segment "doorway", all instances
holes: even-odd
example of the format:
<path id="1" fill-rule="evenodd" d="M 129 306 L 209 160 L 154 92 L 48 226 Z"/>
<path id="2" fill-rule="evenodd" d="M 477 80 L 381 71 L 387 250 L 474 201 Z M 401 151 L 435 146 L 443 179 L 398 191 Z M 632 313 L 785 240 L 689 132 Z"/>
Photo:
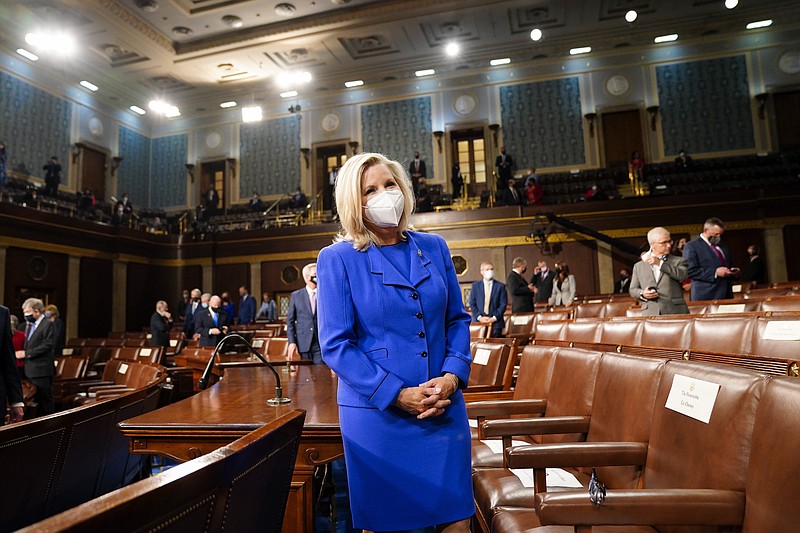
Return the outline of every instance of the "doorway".
<path id="1" fill-rule="evenodd" d="M 800 149 L 800 128 L 797 123 L 800 123 L 800 91 L 792 91 L 790 92 L 776 93 L 773 95 L 778 145 L 779 151 L 791 151 Z"/>
<path id="2" fill-rule="evenodd" d="M 219 199 L 217 209 L 224 213 L 225 208 L 228 207 L 227 190 L 227 163 L 225 159 L 216 161 L 202 162 L 200 166 L 200 177 L 198 181 L 199 194 L 201 199 L 200 203 L 204 205 L 208 208 L 207 204 L 209 196 L 209 192 L 212 188 L 216 190 Z"/>
<path id="3" fill-rule="evenodd" d="M 464 192 L 467 197 L 478 197 L 483 192 L 488 190 L 487 175 L 487 165 L 486 142 L 483 127 L 451 131 L 451 160 L 459 166 L 464 182 Z"/>
<path id="4" fill-rule="evenodd" d="M 82 158 L 80 182 L 80 190 L 90 187 L 95 196 L 99 200 L 106 200 L 105 192 L 106 172 L 106 161 L 107 157 L 106 153 L 94 149 L 86 145 L 81 145 L 81 154 Z"/>
<path id="5" fill-rule="evenodd" d="M 603 113 L 601 119 L 602 125 L 605 163 L 606 167 L 627 167 L 629 161 L 633 151 L 637 151 L 644 158 L 644 144 L 640 110 L 628 110 L 615 112 Z"/>
<path id="6" fill-rule="evenodd" d="M 343 142 L 342 144 L 323 146 L 316 147 L 316 154 L 314 179 L 315 189 L 312 193 L 316 195 L 322 192 L 321 198 L 323 211 L 332 211 L 334 203 L 334 187 L 336 174 L 347 159 L 346 146 Z"/>

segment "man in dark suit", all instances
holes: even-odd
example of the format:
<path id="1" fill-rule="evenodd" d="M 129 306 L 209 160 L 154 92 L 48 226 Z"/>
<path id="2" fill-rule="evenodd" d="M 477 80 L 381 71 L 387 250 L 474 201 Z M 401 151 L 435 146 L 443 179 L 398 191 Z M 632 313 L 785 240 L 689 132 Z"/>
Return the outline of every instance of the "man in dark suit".
<path id="1" fill-rule="evenodd" d="M 160 346 L 169 347 L 169 334 L 172 323 L 171 315 L 168 311 L 168 306 L 166 302 L 162 300 L 156 303 L 156 309 L 151 317 L 150 324 L 150 331 L 151 335 L 150 346 Z"/>
<path id="2" fill-rule="evenodd" d="M 209 300 L 209 307 L 200 311 L 196 318 L 195 325 L 196 332 L 200 334 L 199 341 L 199 346 L 216 346 L 222 339 L 227 334 L 229 325 L 227 313 L 221 307 L 221 300 L 219 296 L 213 295 Z"/>
<path id="3" fill-rule="evenodd" d="M 201 293 L 200 289 L 196 288 L 191 290 L 190 299 L 185 308 L 185 315 L 183 327 L 183 331 L 187 340 L 192 338 L 195 332 L 195 327 L 194 327 L 196 315 L 197 312 L 202 309 L 201 302 Z"/>
<path id="4" fill-rule="evenodd" d="M 687 314 L 689 311 L 684 299 L 682 285 L 687 276 L 687 264 L 685 258 L 669 254 L 673 243 L 669 232 L 665 228 L 657 227 L 648 232 L 648 241 L 650 245 L 650 250 L 641 255 L 641 260 L 634 265 L 632 278 L 630 284 L 629 294 L 641 302 L 643 314 L 649 316 L 673 314 Z"/>
<path id="5" fill-rule="evenodd" d="M 690 293 L 692 301 L 724 299 L 732 298 L 733 294 L 730 281 L 738 275 L 740 269 L 731 267 L 731 255 L 729 249 L 719 241 L 724 232 L 724 224 L 722 220 L 712 217 L 705 221 L 703 231 L 698 238 L 686 243 L 683 253 L 688 265 L 688 277 L 692 280 Z"/>
<path id="6" fill-rule="evenodd" d="M 416 199 L 419 193 L 419 182 L 420 178 L 427 178 L 425 161 L 420 159 L 420 155 L 419 151 L 414 151 L 414 158 L 409 165 L 409 174 L 411 178 L 415 199 Z"/>
<path id="7" fill-rule="evenodd" d="M 478 322 L 491 325 L 491 337 L 502 337 L 502 331 L 504 324 L 504 314 L 507 304 L 507 297 L 505 285 L 501 282 L 494 280 L 494 265 L 489 262 L 483 262 L 479 268 L 483 279 L 473 283 L 469 301 L 470 310 L 474 322 Z"/>
<path id="8" fill-rule="evenodd" d="M 25 362 L 24 367 L 26 377 L 38 388 L 34 397 L 37 404 L 37 416 L 42 416 L 55 412 L 55 406 L 52 387 L 53 376 L 55 372 L 53 352 L 54 340 L 54 324 L 44 316 L 44 305 L 41 299 L 29 298 L 23 303 L 22 308 L 26 323 Z"/>
<path id="9" fill-rule="evenodd" d="M 256 308 L 256 302 L 254 297 L 249 292 L 246 286 L 241 286 L 239 289 L 240 300 L 239 305 L 239 314 L 238 323 L 241 325 L 251 324 L 255 322 Z"/>
<path id="10" fill-rule="evenodd" d="M 293 357 L 295 353 L 299 352 L 302 359 L 312 360 L 314 364 L 323 364 L 318 336 L 316 306 L 317 285 L 316 270 L 316 262 L 304 266 L 302 273 L 306 286 L 301 289 L 295 291 L 291 294 L 289 307 L 286 321 L 288 342 L 288 357 Z"/>
<path id="11" fill-rule="evenodd" d="M 512 175 L 512 171 L 513 161 L 511 156 L 506 153 L 505 147 L 501 147 L 501 154 L 497 156 L 496 160 L 497 174 L 497 191 L 504 189 L 507 185 L 508 180 Z"/>
<path id="12" fill-rule="evenodd" d="M 514 178 L 509 178 L 507 181 L 507 187 L 499 190 L 497 195 L 498 205 L 512 206 L 515 205 L 525 205 L 525 194 L 521 189 L 517 187 Z"/>
<path id="13" fill-rule="evenodd" d="M 20 422 L 24 416 L 24 404 L 20 377 L 16 365 L 15 351 L 12 342 L 13 331 L 11 325 L 9 309 L 0 305 L 0 406 L 5 406 L 7 402 L 11 407 L 11 422 Z M 5 417 L 0 417 L 0 427 L 5 423 Z"/>
<path id="14" fill-rule="evenodd" d="M 764 261 L 760 256 L 759 248 L 755 245 L 752 244 L 748 246 L 747 251 L 749 257 L 749 261 L 742 271 L 740 280 L 750 282 L 754 281 L 762 285 L 766 283 L 766 269 Z"/>
<path id="15" fill-rule="evenodd" d="M 534 302 L 548 302 L 552 294 L 554 279 L 554 273 L 548 269 L 547 263 L 543 260 L 539 260 L 533 274 L 532 284 L 534 285 Z"/>
<path id="16" fill-rule="evenodd" d="M 614 293 L 626 293 L 629 291 L 630 277 L 630 273 L 627 268 L 623 268 L 619 270 L 620 278 L 615 282 L 614 289 Z"/>
<path id="17" fill-rule="evenodd" d="M 507 278 L 506 282 L 511 299 L 512 313 L 525 313 L 534 311 L 533 300 L 533 284 L 529 284 L 523 276 L 527 270 L 527 262 L 521 257 L 516 257 L 512 262 L 512 269 Z"/>

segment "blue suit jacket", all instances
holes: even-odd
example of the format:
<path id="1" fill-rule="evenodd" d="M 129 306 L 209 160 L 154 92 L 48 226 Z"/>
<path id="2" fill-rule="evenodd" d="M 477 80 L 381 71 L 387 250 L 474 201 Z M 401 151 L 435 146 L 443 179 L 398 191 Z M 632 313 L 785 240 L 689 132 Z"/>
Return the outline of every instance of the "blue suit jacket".
<path id="1" fill-rule="evenodd" d="M 254 297 L 248 293 L 244 299 L 240 301 L 238 316 L 238 324 L 251 324 L 255 321 L 256 307 L 256 302 Z"/>
<path id="2" fill-rule="evenodd" d="M 317 317 L 312 313 L 309 295 L 305 287 L 292 292 L 286 321 L 288 342 L 297 344 L 299 352 L 309 352 L 313 339 L 317 334 Z"/>
<path id="3" fill-rule="evenodd" d="M 471 359 L 469 347 L 469 316 L 465 311 L 457 278 L 446 242 L 437 235 L 408 232 L 410 271 L 408 280 L 391 265 L 374 245 L 362 252 L 353 249 L 351 242 L 339 242 L 321 250 L 317 263 L 317 275 L 319 280 L 318 307 L 320 342 L 324 361 L 339 377 L 338 399 L 339 405 L 385 409 L 393 403 L 402 388 L 417 385 L 447 372 L 455 373 L 463 383 L 468 382 Z"/>
<path id="4" fill-rule="evenodd" d="M 187 338 L 190 338 L 195 332 L 195 321 L 199 315 L 204 309 L 198 301 L 196 313 L 192 313 L 192 308 L 193 302 L 189 302 L 186 308 L 184 321 L 183 330 Z"/>
<path id="5" fill-rule="evenodd" d="M 728 278 L 715 278 L 715 271 L 719 266 L 731 267 L 731 255 L 729 250 L 722 242 L 718 245 L 725 257 L 725 264 L 721 263 L 718 257 L 708 244 L 700 236 L 685 245 L 683 255 L 688 265 L 688 277 L 692 280 L 690 296 L 692 301 L 724 299 L 733 297 L 732 288 Z"/>
<path id="6" fill-rule="evenodd" d="M 497 337 L 501 336 L 504 323 L 504 315 L 507 305 L 507 296 L 505 284 L 494 279 L 489 300 L 489 312 L 488 316 L 492 316 L 496 318 L 496 322 L 492 325 L 492 336 Z M 480 316 L 485 316 L 483 311 L 485 302 L 484 280 L 473 283 L 469 303 L 473 321 L 477 322 Z"/>

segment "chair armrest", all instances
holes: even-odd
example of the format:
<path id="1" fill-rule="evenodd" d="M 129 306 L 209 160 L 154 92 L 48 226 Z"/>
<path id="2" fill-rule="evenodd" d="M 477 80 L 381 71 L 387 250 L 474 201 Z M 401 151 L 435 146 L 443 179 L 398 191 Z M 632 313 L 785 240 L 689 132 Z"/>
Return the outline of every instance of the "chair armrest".
<path id="1" fill-rule="evenodd" d="M 120 388 L 116 388 L 106 389 L 99 390 L 95 392 L 95 398 L 100 399 L 119 396 L 126 393 L 135 391 L 136 389 L 128 387 L 124 387 Z"/>
<path id="2" fill-rule="evenodd" d="M 586 490 L 542 493 L 535 494 L 535 509 L 542 525 L 727 525 L 738 526 L 743 523 L 745 502 L 745 492 L 705 489 L 644 489 L 640 490 L 608 490 L 604 502 L 599 505 L 591 504 Z"/>
<path id="3" fill-rule="evenodd" d="M 492 416 L 506 416 L 516 414 L 530 415 L 535 414 L 541 414 L 545 412 L 547 401 L 539 399 L 521 400 L 515 400 L 486 401 L 471 402 L 467 406 L 467 410 L 469 418 Z"/>
<path id="4" fill-rule="evenodd" d="M 565 416 L 563 417 L 549 417 L 516 419 L 486 420 L 481 425 L 481 434 L 490 437 L 519 436 L 524 435 L 547 434 L 582 433 L 588 432 L 590 417 L 586 416 Z"/>
<path id="5" fill-rule="evenodd" d="M 129 387 L 128 385 L 122 384 L 106 384 L 108 385 L 93 386 L 88 388 L 86 392 L 91 394 L 96 393 L 103 391 L 115 390 Z"/>
<path id="6" fill-rule="evenodd" d="M 548 443 L 529 446 L 519 446 L 505 450 L 505 456 L 507 463 L 510 468 L 595 467 L 608 466 L 639 466 L 645 464 L 648 448 L 647 443 L 623 442 L 579 442 L 577 443 Z"/>
<path id="7" fill-rule="evenodd" d="M 90 387 L 108 385 L 113 385 L 114 383 L 109 381 L 93 380 L 87 381 L 76 381 L 60 382 L 59 385 L 64 396 L 81 392 L 86 392 Z"/>
<path id="8" fill-rule="evenodd" d="M 463 394 L 464 399 L 467 404 L 479 401 L 490 401 L 509 400 L 513 399 L 514 391 L 503 391 L 481 392 L 474 392 L 464 391 Z"/>

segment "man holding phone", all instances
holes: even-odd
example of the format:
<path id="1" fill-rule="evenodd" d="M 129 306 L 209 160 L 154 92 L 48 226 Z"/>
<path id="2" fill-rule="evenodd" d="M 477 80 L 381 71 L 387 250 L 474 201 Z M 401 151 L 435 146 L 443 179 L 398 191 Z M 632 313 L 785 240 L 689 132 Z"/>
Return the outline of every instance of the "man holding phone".
<path id="1" fill-rule="evenodd" d="M 671 314 L 688 314 L 688 308 L 683 296 L 681 284 L 687 277 L 688 269 L 686 259 L 670 254 L 673 243 L 669 231 L 661 227 L 656 227 L 649 231 L 647 237 L 651 249 L 641 255 L 641 260 L 634 265 L 629 292 L 632 297 L 642 302 L 643 314 L 649 316 Z"/>
<path id="2" fill-rule="evenodd" d="M 739 269 L 731 266 L 731 254 L 727 246 L 720 242 L 726 226 L 722 220 L 712 217 L 704 223 L 703 231 L 698 238 L 691 241 L 686 244 L 683 255 L 687 262 L 688 268 L 688 276 L 691 280 L 691 301 L 729 299 L 733 297 L 731 281 L 739 276 Z"/>

